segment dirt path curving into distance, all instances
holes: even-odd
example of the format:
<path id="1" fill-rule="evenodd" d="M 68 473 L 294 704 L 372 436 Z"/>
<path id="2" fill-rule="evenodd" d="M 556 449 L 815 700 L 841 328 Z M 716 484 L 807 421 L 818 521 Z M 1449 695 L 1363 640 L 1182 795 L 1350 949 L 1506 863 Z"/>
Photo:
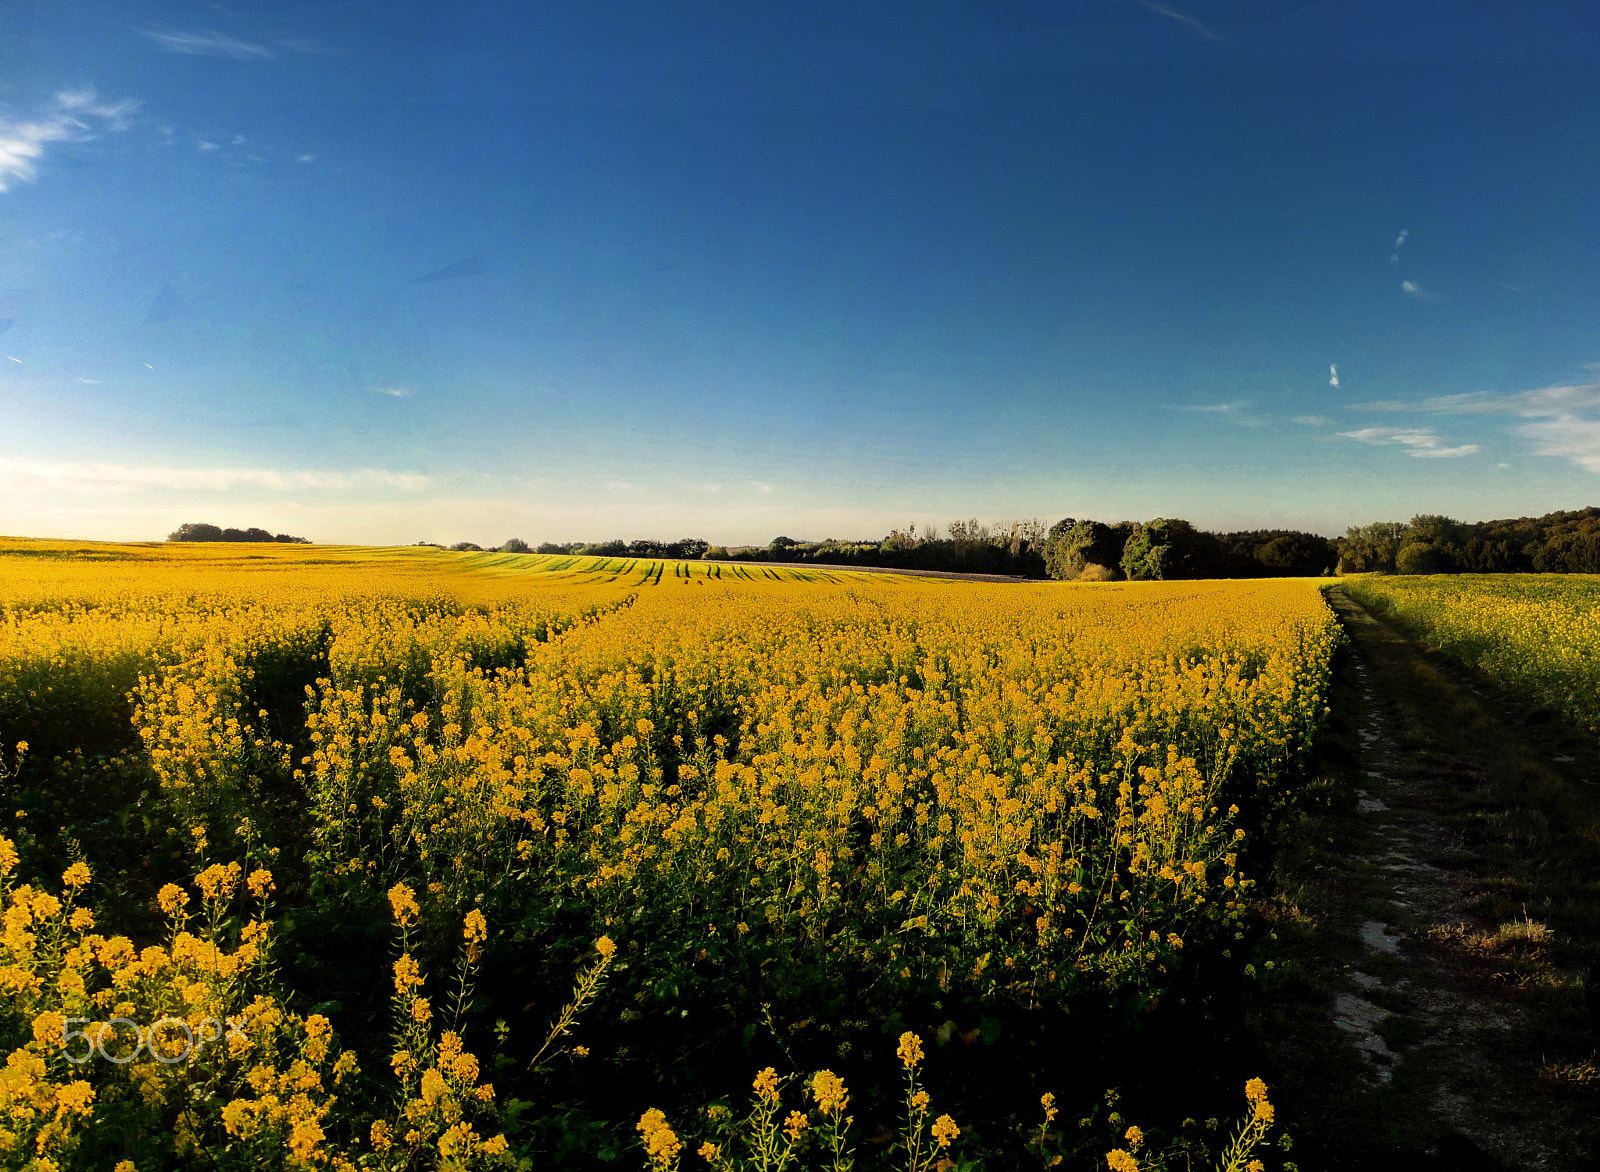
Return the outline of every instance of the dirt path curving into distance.
<path id="1" fill-rule="evenodd" d="M 1328 595 L 1352 642 L 1336 690 L 1324 768 L 1343 798 L 1298 827 L 1304 841 L 1284 888 L 1297 902 L 1303 945 L 1317 976 L 1297 1011 L 1321 1016 L 1262 1044 L 1288 1071 L 1295 1098 L 1316 1140 L 1303 1168 L 1547 1169 L 1561 1172 L 1595 1167 L 1600 1136 L 1600 1086 L 1560 1076 L 1597 1048 L 1583 981 L 1600 948 L 1600 792 L 1600 755 L 1592 735 L 1579 735 L 1547 710 L 1501 695 L 1377 619 L 1335 587 Z"/>

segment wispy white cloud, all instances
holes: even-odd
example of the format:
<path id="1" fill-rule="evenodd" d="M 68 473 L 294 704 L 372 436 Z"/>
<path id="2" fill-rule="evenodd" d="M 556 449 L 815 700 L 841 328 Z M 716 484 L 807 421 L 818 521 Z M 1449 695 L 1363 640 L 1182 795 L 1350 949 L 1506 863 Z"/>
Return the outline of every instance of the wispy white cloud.
<path id="1" fill-rule="evenodd" d="M 1587 470 L 1600 473 L 1600 383 L 1558 385 L 1505 394 L 1482 392 L 1432 397 L 1418 401 L 1384 401 L 1363 405 L 1368 409 L 1382 411 L 1404 411 L 1448 415 L 1504 415 L 1531 421 L 1514 428 L 1514 434 L 1533 441 L 1535 454 L 1569 459 Z"/>
<path id="2" fill-rule="evenodd" d="M 1204 38 L 1217 42 L 1222 42 L 1226 39 L 1195 17 L 1155 0 L 1131 0 L 1148 11 L 1181 24 Z"/>
<path id="3" fill-rule="evenodd" d="M 91 385 L 101 385 L 104 380 L 80 377 L 75 377 L 73 381 L 80 384 Z"/>
<path id="4" fill-rule="evenodd" d="M 135 101 L 102 102 L 91 89 L 58 92 L 52 101 L 28 116 L 18 117 L 0 110 L 0 191 L 6 191 L 10 180 L 34 181 L 38 164 L 49 144 L 90 141 L 101 131 L 126 129 L 128 116 L 139 107 Z"/>
<path id="5" fill-rule="evenodd" d="M 1393 246 L 1393 250 L 1390 259 L 1391 264 L 1399 262 L 1399 253 L 1409 234 L 1409 229 L 1402 229 L 1397 236 Z"/>
<path id="6" fill-rule="evenodd" d="M 1437 300 L 1438 295 L 1426 289 L 1418 283 L 1410 280 L 1404 280 L 1401 284 L 1402 292 L 1409 297 L 1419 300 Z"/>
<path id="7" fill-rule="evenodd" d="M 1478 392 L 1433 397 L 1412 401 L 1388 400 L 1356 405 L 1361 409 L 1384 411 L 1411 411 L 1441 414 L 1504 414 L 1532 418 L 1574 415 L 1590 411 L 1600 411 L 1600 383 L 1585 384 L 1564 384 L 1506 394 Z"/>
<path id="8" fill-rule="evenodd" d="M 205 140 L 199 140 L 196 145 L 199 150 L 203 152 L 215 151 L 219 149 L 219 144 Z"/>
<path id="9" fill-rule="evenodd" d="M 758 492 L 764 494 L 771 494 L 774 490 L 771 485 L 763 482 L 751 482 L 752 487 Z"/>
<path id="10" fill-rule="evenodd" d="M 408 397 L 413 393 L 410 388 L 400 385 L 384 385 L 371 388 L 373 393 L 396 398 Z"/>
<path id="11" fill-rule="evenodd" d="M 1329 385 L 1337 388 L 1340 384 L 1336 365 L 1330 363 L 1330 376 Z"/>
<path id="12" fill-rule="evenodd" d="M 1256 427 L 1264 425 L 1264 421 L 1247 413 L 1254 403 L 1248 400 L 1238 400 L 1224 403 L 1179 405 L 1178 410 L 1195 413 L 1214 415 L 1240 426 Z"/>
<path id="13" fill-rule="evenodd" d="M 1439 458 L 1461 457 L 1473 454 L 1480 450 L 1480 445 L 1470 444 L 1451 446 L 1441 437 L 1430 429 L 1379 427 L 1371 427 L 1353 431 L 1338 433 L 1343 437 L 1353 439 L 1363 443 L 1382 446 L 1397 445 L 1408 449 L 1407 454 L 1416 457 Z"/>
<path id="14" fill-rule="evenodd" d="M 1331 423 L 1332 419 L 1329 417 L 1318 415 L 1301 415 L 1293 418 L 1293 423 L 1309 426 L 1322 426 Z"/>
<path id="15" fill-rule="evenodd" d="M 140 29 L 143 35 L 165 51 L 178 54 L 240 60 L 262 60 L 276 57 L 274 50 L 264 45 L 243 41 L 214 30 L 186 31 L 155 28 Z"/>
<path id="16" fill-rule="evenodd" d="M 217 492 L 240 488 L 266 489 L 271 491 L 389 489 L 413 492 L 427 488 L 432 481 L 423 475 L 368 468 L 342 472 L 290 471 L 243 467 L 194 469 L 102 463 L 25 460 L 0 457 L 0 487 L 17 492 L 64 492 L 82 494 L 124 493 L 150 489 Z"/>

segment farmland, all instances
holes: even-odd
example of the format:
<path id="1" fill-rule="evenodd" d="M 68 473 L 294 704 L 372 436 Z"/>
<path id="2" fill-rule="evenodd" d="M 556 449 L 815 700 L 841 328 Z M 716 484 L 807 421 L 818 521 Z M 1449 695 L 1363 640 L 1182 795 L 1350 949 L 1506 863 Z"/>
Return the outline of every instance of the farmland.
<path id="1" fill-rule="evenodd" d="M 1392 619 L 1431 648 L 1445 652 L 1487 679 L 1527 699 L 1547 705 L 1590 732 L 1600 730 L 1600 578 L 1589 575 L 1530 575 L 1492 574 L 1466 577 L 1366 577 L 1350 580 L 1345 590 L 1372 611 Z"/>
<path id="2" fill-rule="evenodd" d="M 927 1169 L 949 1149 L 1079 1155 L 1079 1135 L 1047 1127 L 1056 1107 L 1091 1117 L 1110 1077 L 1061 1051 L 1103 1055 L 1192 984 L 1199 959 L 1225 957 L 1250 926 L 1260 832 L 1322 725 L 1339 628 L 1315 584 L 1299 581 L 1009 585 L 773 567 L 398 550 L 96 546 L 33 542 L 0 547 L 0 764 L 5 780 L 5 934 L 0 950 L 10 1120 L 0 1146 L 72 1167 L 485 1166 L 547 1156 L 630 1164 L 734 1159 L 838 1161 L 857 1142 L 863 1163 Z M 1250 1084 L 1246 1146 L 1272 1122 L 1263 1088 Z M 1113 1110 L 1114 1158 L 1147 1142 Z M 778 1071 L 822 1075 L 785 1092 Z"/>

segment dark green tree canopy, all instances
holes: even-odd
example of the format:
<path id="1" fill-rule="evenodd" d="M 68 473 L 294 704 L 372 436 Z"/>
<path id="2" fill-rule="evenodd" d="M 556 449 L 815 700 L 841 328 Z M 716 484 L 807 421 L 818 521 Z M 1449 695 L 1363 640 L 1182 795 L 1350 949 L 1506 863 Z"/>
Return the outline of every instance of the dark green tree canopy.
<path id="1" fill-rule="evenodd" d="M 309 539 L 283 533 L 275 534 L 256 527 L 246 529 L 224 528 L 208 523 L 186 523 L 168 535 L 167 540 L 175 542 L 238 542 L 310 544 Z"/>

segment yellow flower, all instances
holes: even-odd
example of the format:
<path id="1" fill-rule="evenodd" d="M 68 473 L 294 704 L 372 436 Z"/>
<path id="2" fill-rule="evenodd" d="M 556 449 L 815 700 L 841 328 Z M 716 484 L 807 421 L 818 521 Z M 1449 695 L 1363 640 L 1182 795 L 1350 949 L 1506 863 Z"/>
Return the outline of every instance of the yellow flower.
<path id="1" fill-rule="evenodd" d="M 595 941 L 595 949 L 601 958 L 609 960 L 616 952 L 616 944 L 607 936 L 603 935 Z"/>
<path id="2" fill-rule="evenodd" d="M 1144 1143 L 1144 1136 L 1141 1129 L 1136 1126 L 1130 1126 L 1126 1131 L 1124 1138 L 1131 1148 L 1135 1150 L 1139 1149 Z"/>
<path id="3" fill-rule="evenodd" d="M 907 1031 L 900 1036 L 897 1049 L 897 1054 L 903 1065 L 909 1068 L 914 1068 L 922 1061 L 924 1056 L 920 1040 L 913 1032 Z"/>
<path id="4" fill-rule="evenodd" d="M 1139 1166 L 1137 1161 L 1128 1151 L 1117 1149 L 1106 1153 L 1106 1162 L 1110 1172 L 1139 1172 Z"/>
<path id="5" fill-rule="evenodd" d="M 1268 1091 L 1264 1082 L 1257 1077 L 1247 1082 L 1245 1090 L 1247 1100 L 1252 1104 L 1254 1120 L 1269 1123 L 1274 1122 L 1275 1113 L 1274 1106 L 1267 1100 Z"/>
<path id="6" fill-rule="evenodd" d="M 87 908 L 74 908 L 69 918 L 69 924 L 75 931 L 84 932 L 94 928 L 94 914 Z"/>
<path id="7" fill-rule="evenodd" d="M 705 1141 L 697 1150 L 697 1154 L 709 1163 L 714 1163 L 718 1161 L 721 1155 L 720 1146 L 709 1141 Z"/>
<path id="8" fill-rule="evenodd" d="M 930 1096 L 926 1090 L 918 1090 L 911 1097 L 911 1104 L 913 1108 L 918 1111 L 925 1111 L 930 1104 L 931 1100 Z"/>
<path id="9" fill-rule="evenodd" d="M 419 965 L 409 953 L 404 953 L 396 960 L 393 966 L 394 983 L 397 995 L 406 996 L 412 987 L 422 984 L 423 980 Z"/>
<path id="10" fill-rule="evenodd" d="M 0 876 L 9 875 L 15 868 L 20 859 L 11 840 L 0 835 Z"/>
<path id="11" fill-rule="evenodd" d="M 82 1115 L 88 1115 L 91 1111 L 91 1105 L 95 1097 L 95 1092 L 87 1081 L 78 1080 L 58 1089 L 56 1093 L 57 1102 L 60 1107 Z"/>
<path id="12" fill-rule="evenodd" d="M 959 1136 L 960 1130 L 951 1117 L 947 1114 L 943 1114 L 936 1119 L 931 1129 L 932 1134 L 939 1148 L 943 1149 L 948 1147 L 952 1141 Z"/>
<path id="13" fill-rule="evenodd" d="M 273 876 L 270 870 L 262 868 L 254 871 L 249 875 L 246 881 L 248 889 L 253 897 L 257 899 L 263 899 L 267 893 L 275 889 Z"/>
<path id="14" fill-rule="evenodd" d="M 392 1144 L 392 1127 L 387 1121 L 379 1120 L 371 1124 L 370 1135 L 370 1142 L 374 1151 L 381 1154 L 387 1151 Z"/>
<path id="15" fill-rule="evenodd" d="M 237 884 L 241 868 L 237 862 L 225 865 L 214 864 L 206 868 L 196 876 L 196 882 L 204 898 L 208 901 L 231 896 Z"/>
<path id="16" fill-rule="evenodd" d="M 310 1162 L 318 1146 L 325 1138 L 323 1130 L 314 1119 L 303 1119 L 296 1122 L 291 1129 L 288 1142 L 291 1153 L 295 1159 L 302 1163 Z"/>
<path id="17" fill-rule="evenodd" d="M 63 883 L 69 887 L 81 887 L 87 885 L 91 879 L 91 871 L 83 861 L 77 861 L 67 868 L 63 875 Z"/>
<path id="18" fill-rule="evenodd" d="M 467 913 L 464 922 L 464 937 L 469 946 L 476 946 L 480 944 L 486 939 L 487 933 L 486 919 L 481 911 L 475 908 Z"/>
<path id="19" fill-rule="evenodd" d="M 170 916 L 179 913 L 187 904 L 189 900 L 188 894 L 181 888 L 174 884 L 169 883 L 162 887 L 158 893 L 157 898 L 158 905 L 164 913 Z"/>
<path id="20" fill-rule="evenodd" d="M 403 926 L 408 924 L 420 915 L 420 910 L 411 887 L 403 883 L 398 883 L 387 892 L 395 921 Z"/>
<path id="21" fill-rule="evenodd" d="M 826 1114 L 834 1114 L 847 1108 L 849 1101 L 848 1090 L 843 1080 L 829 1070 L 822 1070 L 817 1072 L 812 1081 L 811 1090 L 819 1110 Z"/>
<path id="22" fill-rule="evenodd" d="M 32 1032 L 35 1040 L 41 1047 L 60 1046 L 65 1044 L 65 1016 L 57 1011 L 45 1011 L 33 1019 Z"/>
<path id="23" fill-rule="evenodd" d="M 676 1160 L 681 1151 L 681 1145 L 677 1137 L 668 1124 L 664 1115 L 659 1109 L 651 1108 L 642 1115 L 636 1127 L 642 1136 L 647 1156 L 658 1168 L 666 1168 Z"/>
<path id="24" fill-rule="evenodd" d="M 774 1068 L 768 1067 L 758 1073 L 753 1083 L 753 1088 L 762 1100 L 776 1100 L 779 1090 L 779 1079 Z"/>

